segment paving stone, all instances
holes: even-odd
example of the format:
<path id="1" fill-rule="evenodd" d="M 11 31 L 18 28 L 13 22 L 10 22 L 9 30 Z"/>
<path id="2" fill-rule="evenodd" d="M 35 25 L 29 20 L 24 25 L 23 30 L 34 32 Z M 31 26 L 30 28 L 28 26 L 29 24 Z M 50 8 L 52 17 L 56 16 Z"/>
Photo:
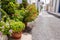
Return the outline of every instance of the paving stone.
<path id="1" fill-rule="evenodd" d="M 24 33 L 23 35 L 22 33 L 22 37 L 21 40 L 32 40 L 32 35 L 28 33 Z"/>

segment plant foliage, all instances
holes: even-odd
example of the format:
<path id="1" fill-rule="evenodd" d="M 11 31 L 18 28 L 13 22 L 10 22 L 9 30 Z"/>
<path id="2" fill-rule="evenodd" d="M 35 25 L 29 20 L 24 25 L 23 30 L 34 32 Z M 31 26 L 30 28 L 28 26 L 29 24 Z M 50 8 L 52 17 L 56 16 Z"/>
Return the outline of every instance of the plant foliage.
<path id="1" fill-rule="evenodd" d="M 25 26 L 25 24 L 21 22 L 19 22 L 11 21 L 10 24 L 10 26 L 14 33 L 15 32 L 22 32 L 20 31 L 24 30 Z"/>
<path id="2" fill-rule="evenodd" d="M 34 4 L 30 4 L 28 5 L 27 0 L 23 0 L 22 4 L 18 4 L 16 1 L 16 0 L 2 0 L 0 1 L 1 7 L 0 10 L 2 14 L 2 20 L 3 22 L 0 22 L 0 30 L 3 34 L 9 34 L 10 32 L 8 31 L 13 30 L 13 32 L 21 32 L 22 30 L 24 30 L 25 27 L 25 24 L 23 24 L 28 22 L 34 21 L 37 17 L 38 16 L 38 13 L 37 10 Z M 7 22 L 9 25 L 7 25 Z M 13 20 L 12 22 L 11 20 Z M 3 27 L 4 27 L 4 28 Z M 3 29 L 2 29 L 3 28 Z"/>

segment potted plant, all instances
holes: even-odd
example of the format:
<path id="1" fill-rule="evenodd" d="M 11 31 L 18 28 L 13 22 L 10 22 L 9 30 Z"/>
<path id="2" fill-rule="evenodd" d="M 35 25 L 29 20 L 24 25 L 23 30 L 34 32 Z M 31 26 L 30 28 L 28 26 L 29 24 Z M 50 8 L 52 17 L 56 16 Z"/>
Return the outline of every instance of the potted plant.
<path id="1" fill-rule="evenodd" d="M 0 8 L 1 12 L 3 13 L 2 15 L 4 16 L 2 16 L 2 19 L 3 19 L 2 22 L 0 21 L 0 30 L 2 32 L 3 35 L 7 35 L 8 37 L 9 38 L 10 35 L 12 35 L 12 38 L 16 39 L 21 38 L 22 31 L 24 30 L 25 26 L 24 23 L 21 22 L 21 21 L 18 21 L 18 22 L 14 20 L 13 21 L 10 21 L 11 19 L 9 18 L 9 15 L 7 15 L 7 13 L 3 9 Z M 5 22 L 4 20 L 6 20 Z M 4 19 L 7 18 L 7 19 Z M 21 10 L 22 11 L 22 10 Z M 3 15 L 4 14 L 4 15 Z"/>
<path id="2" fill-rule="evenodd" d="M 24 31 L 25 25 L 25 24 L 19 21 L 18 22 L 12 21 L 10 21 L 10 25 L 12 32 L 11 36 L 12 35 L 11 37 L 15 39 L 17 39 L 21 38 L 22 34 L 23 29 Z"/>
<path id="3" fill-rule="evenodd" d="M 20 8 L 18 8 L 22 5 L 15 3 L 17 2 L 10 0 L 12 1 L 8 0 L 9 1 L 5 0 L 2 0 L 1 6 L 2 5 L 1 7 L 6 13 L 9 17 L 11 19 L 15 21 L 21 21 L 26 24 L 24 25 L 26 26 L 25 29 L 30 29 L 28 28 L 27 27 L 27 23 L 33 21 L 37 18 L 38 14 L 37 10 L 34 4 L 30 4 L 28 5 L 26 0 L 23 0 L 22 7 Z M 5 22 L 7 17 L 5 18 L 4 16 L 4 20 Z M 26 3 L 26 4 L 25 5 L 25 3 Z"/>
<path id="4" fill-rule="evenodd" d="M 31 4 L 27 6 L 25 12 L 26 13 L 24 17 L 23 22 L 24 22 L 26 27 L 24 28 L 27 29 L 28 32 L 32 30 L 28 27 L 27 28 L 27 23 L 30 22 L 34 21 L 37 17 L 38 16 L 38 12 L 35 5 L 33 4 Z M 30 30 L 29 31 L 29 29 L 30 29 Z"/>

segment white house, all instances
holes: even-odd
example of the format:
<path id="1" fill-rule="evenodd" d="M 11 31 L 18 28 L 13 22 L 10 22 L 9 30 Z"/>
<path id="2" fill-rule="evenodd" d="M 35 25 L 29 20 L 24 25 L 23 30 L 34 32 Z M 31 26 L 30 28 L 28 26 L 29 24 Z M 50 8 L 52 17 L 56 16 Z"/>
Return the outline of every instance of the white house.
<path id="1" fill-rule="evenodd" d="M 60 13 L 60 0 L 51 0 L 50 3 L 49 7 L 50 9 L 48 11 L 56 13 Z"/>

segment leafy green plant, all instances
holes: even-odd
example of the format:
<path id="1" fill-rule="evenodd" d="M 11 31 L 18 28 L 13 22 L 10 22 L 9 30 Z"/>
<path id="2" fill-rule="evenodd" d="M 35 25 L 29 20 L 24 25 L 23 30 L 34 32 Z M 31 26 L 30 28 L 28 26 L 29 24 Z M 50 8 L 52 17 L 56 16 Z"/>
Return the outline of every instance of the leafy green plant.
<path id="1" fill-rule="evenodd" d="M 2 13 L 1 16 L 2 16 L 1 20 L 5 22 L 7 22 L 5 21 L 10 19 L 6 12 L 2 9 L 0 7 L 0 12 Z"/>
<path id="2" fill-rule="evenodd" d="M 10 29 L 8 28 L 10 30 L 12 29 L 14 32 L 19 32 L 19 31 L 22 31 L 25 27 L 24 23 L 31 22 L 31 21 L 34 21 L 37 18 L 38 14 L 37 10 L 34 4 L 30 4 L 28 5 L 27 0 L 23 0 L 22 4 L 18 4 L 16 3 L 16 0 L 1 0 L 1 3 L 0 4 L 1 4 L 1 7 L 0 10 L 2 12 L 2 18 L 5 23 L 6 24 L 6 22 L 10 23 L 10 25 L 11 26 Z M 9 22 L 10 20 L 13 20 L 13 21 Z M 6 33 L 10 31 L 7 31 Z M 23 23 L 22 22 L 23 22 Z M 4 25 L 5 26 L 5 25 Z M 7 25 L 6 25 L 7 26 Z M 5 29 L 4 29 L 5 30 Z M 5 32 L 5 31 L 4 31 Z"/>
<path id="3" fill-rule="evenodd" d="M 11 2 L 9 2 L 7 6 L 8 10 L 7 9 L 8 13 L 12 13 L 10 14 L 15 13 L 15 10 L 18 9 L 19 5 L 19 4 Z"/>
<path id="4" fill-rule="evenodd" d="M 0 31 L 5 35 L 9 35 L 13 32 L 22 32 L 25 28 L 25 24 L 21 22 L 17 22 L 13 20 L 9 20 L 11 21 L 4 23 L 6 22 L 1 21 L 0 24 Z"/>
<path id="5" fill-rule="evenodd" d="M 30 4 L 32 5 L 28 5 L 26 9 L 26 12 L 24 20 L 26 22 L 30 22 L 34 20 L 34 18 L 35 20 L 38 15 L 37 9 L 36 8 L 34 4 Z"/>
<path id="6" fill-rule="evenodd" d="M 10 30 L 9 24 L 2 21 L 0 23 L 0 31 L 5 35 L 10 34 L 9 30 Z"/>
<path id="7" fill-rule="evenodd" d="M 22 10 L 15 10 L 15 12 L 12 17 L 13 20 L 18 21 L 23 21 L 23 20 L 25 13 L 25 9 L 20 9 Z"/>
<path id="8" fill-rule="evenodd" d="M 18 5 L 19 6 L 16 2 L 15 4 L 16 0 L 1 0 L 1 6 L 2 4 L 1 8 L 5 11 L 6 11 L 6 13 L 11 15 L 12 14 L 16 12 L 13 10 L 18 9 Z"/>
<path id="9" fill-rule="evenodd" d="M 24 31 L 25 25 L 25 24 L 21 22 L 19 22 L 11 21 L 10 24 L 11 28 L 13 31 L 14 32 L 22 32 L 23 29 Z"/>

